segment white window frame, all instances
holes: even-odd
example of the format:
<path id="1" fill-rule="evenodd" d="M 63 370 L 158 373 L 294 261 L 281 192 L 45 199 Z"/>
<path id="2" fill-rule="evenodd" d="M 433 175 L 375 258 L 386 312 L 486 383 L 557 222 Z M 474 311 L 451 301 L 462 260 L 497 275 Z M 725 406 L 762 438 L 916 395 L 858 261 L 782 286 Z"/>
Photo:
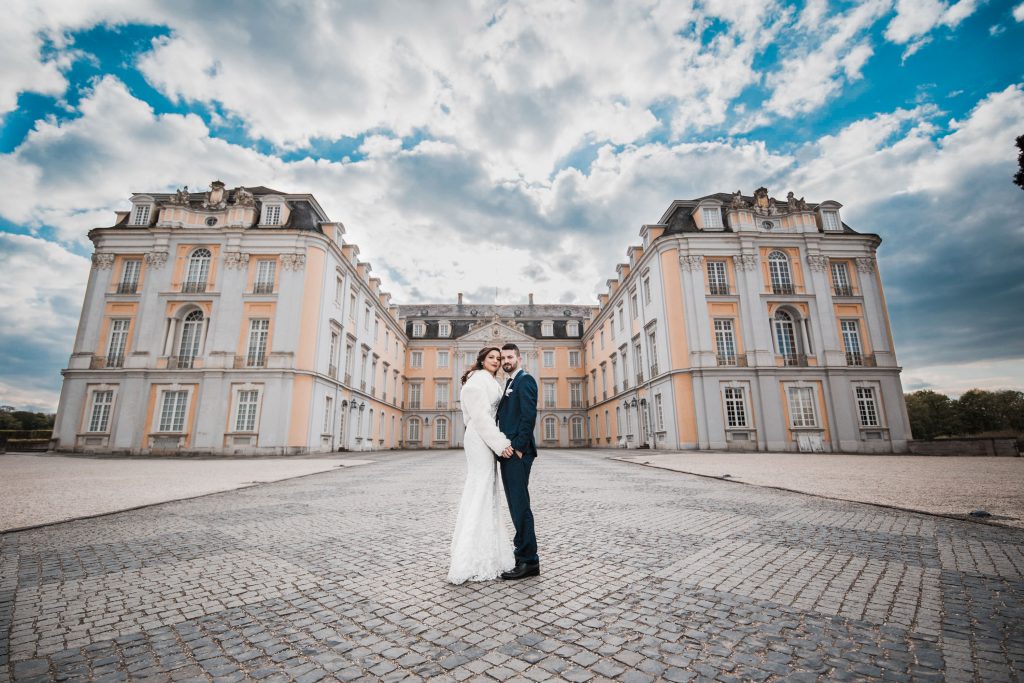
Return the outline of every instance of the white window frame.
<path id="1" fill-rule="evenodd" d="M 724 419 L 727 429 L 742 429 L 749 428 L 750 424 L 745 387 L 735 386 L 724 386 L 722 390 Z"/>
<path id="2" fill-rule="evenodd" d="M 583 441 L 585 438 L 585 432 L 583 424 L 583 418 L 580 416 L 574 416 L 570 419 L 571 435 L 571 441 Z"/>
<path id="3" fill-rule="evenodd" d="M 704 229 L 712 230 L 724 228 L 721 215 L 721 210 L 716 207 L 702 207 L 701 211 L 702 215 L 702 221 Z"/>
<path id="4" fill-rule="evenodd" d="M 719 364 L 732 365 L 736 365 L 737 349 L 734 322 L 733 318 L 716 318 L 714 321 L 714 330 L 716 350 L 719 360 Z M 722 357 L 730 359 L 723 364 Z"/>
<path id="5" fill-rule="evenodd" d="M 142 259 L 123 259 L 121 277 L 119 283 L 119 291 L 124 291 L 128 290 L 130 285 L 131 292 L 137 291 L 141 273 Z"/>
<path id="6" fill-rule="evenodd" d="M 190 253 L 186 266 L 185 286 L 191 285 L 195 286 L 209 284 L 209 278 L 213 257 L 212 250 L 205 247 L 198 247 Z"/>
<path id="7" fill-rule="evenodd" d="M 106 363 L 107 367 L 122 367 L 125 354 L 127 349 L 127 345 L 131 324 L 131 318 L 115 318 L 110 320 L 109 339 Z"/>
<path id="8" fill-rule="evenodd" d="M 410 368 L 417 369 L 421 369 L 423 366 L 423 350 L 415 350 L 410 352 Z"/>
<path id="9" fill-rule="evenodd" d="M 787 391 L 787 398 L 789 411 L 790 425 L 793 429 L 808 428 L 819 428 L 819 422 L 816 391 L 814 386 L 788 386 Z"/>
<path id="10" fill-rule="evenodd" d="M 547 409 L 553 409 L 556 407 L 557 397 L 557 387 L 555 381 L 549 381 L 545 380 L 543 383 L 542 394 L 543 392 L 543 407 Z"/>
<path id="11" fill-rule="evenodd" d="M 437 368 L 449 368 L 450 354 L 448 350 L 437 350 Z"/>
<path id="12" fill-rule="evenodd" d="M 711 295 L 728 295 L 730 290 L 728 275 L 728 269 L 725 261 L 721 260 L 706 260 L 706 269 L 708 280 L 708 290 Z"/>
<path id="13" fill-rule="evenodd" d="M 421 321 L 415 321 L 412 325 L 412 336 L 418 338 L 424 337 L 426 330 L 426 324 Z"/>
<path id="14" fill-rule="evenodd" d="M 140 202 L 133 205 L 132 218 L 130 225 L 140 227 L 148 226 L 152 217 L 153 204 L 148 202 Z"/>
<path id="15" fill-rule="evenodd" d="M 333 397 L 331 396 L 325 396 L 324 411 L 322 430 L 321 435 L 333 435 L 334 412 Z"/>
<path id="16" fill-rule="evenodd" d="M 448 442 L 448 419 L 441 416 L 435 417 L 435 429 L 434 440 L 438 442 Z"/>
<path id="17" fill-rule="evenodd" d="M 555 352 L 552 350 L 543 350 L 542 355 L 544 368 L 555 368 Z"/>
<path id="18" fill-rule="evenodd" d="M 254 285 L 254 293 L 272 293 L 274 289 L 274 285 L 276 270 L 276 259 L 258 259 L 256 265 L 256 275 Z"/>
<path id="19" fill-rule="evenodd" d="M 655 423 L 657 432 L 664 432 L 665 430 L 663 403 L 662 393 L 658 393 L 654 395 Z"/>
<path id="20" fill-rule="evenodd" d="M 574 337 L 579 336 L 580 332 L 580 327 L 578 321 L 568 321 L 566 329 L 567 331 L 567 336 Z"/>
<path id="21" fill-rule="evenodd" d="M 421 440 L 421 420 L 417 417 L 410 417 L 407 424 L 407 440 L 411 443 L 419 443 Z"/>
<path id="22" fill-rule="evenodd" d="M 95 434 L 109 433 L 114 404 L 116 397 L 116 388 L 110 387 L 97 387 L 90 390 L 90 408 L 86 417 L 85 432 Z M 101 398 L 107 399 L 101 402 Z"/>
<path id="23" fill-rule="evenodd" d="M 557 441 L 558 436 L 557 433 L 557 418 L 553 416 L 546 416 L 543 421 L 544 433 L 544 441 L 548 441 L 550 442 Z"/>
<path id="24" fill-rule="evenodd" d="M 548 320 L 544 320 L 542 323 L 542 336 L 549 337 L 554 336 L 553 325 L 553 321 Z"/>
<path id="25" fill-rule="evenodd" d="M 840 232 L 843 230 L 842 223 L 839 216 L 839 212 L 835 210 L 822 210 L 822 222 L 824 231 L 833 232 Z"/>
<path id="26" fill-rule="evenodd" d="M 882 426 L 876 388 L 872 386 L 858 385 L 854 386 L 855 394 L 855 400 L 857 408 L 859 426 L 863 428 L 878 428 Z"/>
<path id="27" fill-rule="evenodd" d="M 850 278 L 848 264 L 844 261 L 832 261 L 830 265 L 833 286 L 833 290 L 836 296 L 847 296 L 853 294 L 852 282 Z"/>
<path id="28" fill-rule="evenodd" d="M 450 321 L 440 321 L 438 324 L 438 336 L 447 338 L 451 336 L 452 327 Z"/>
<path id="29" fill-rule="evenodd" d="M 262 387 L 250 385 L 242 385 L 233 388 L 233 408 L 231 417 L 232 433 L 256 433 L 259 428 L 259 421 L 262 398 Z M 243 401 L 243 398 L 251 398 L 242 394 L 252 394 L 253 401 Z M 251 405 L 251 410 L 243 411 L 243 407 L 247 408 Z"/>
<path id="30" fill-rule="evenodd" d="M 448 409 L 450 404 L 450 384 L 446 381 L 438 381 L 435 385 L 435 405 L 436 409 Z"/>
<path id="31" fill-rule="evenodd" d="M 791 265 L 789 257 L 786 253 L 779 250 L 773 250 L 768 256 L 770 285 L 773 292 L 782 293 L 790 292 L 791 293 L 795 292 L 795 287 L 793 282 Z"/>
<path id="32" fill-rule="evenodd" d="M 159 395 L 158 408 L 154 417 L 155 421 L 154 432 L 161 433 L 175 433 L 180 434 L 184 433 L 188 416 L 191 393 L 191 388 L 160 388 Z M 168 399 L 169 395 L 174 395 L 177 404 L 179 398 L 184 398 L 180 403 L 180 412 L 177 405 L 168 405 Z M 170 421 L 165 423 L 165 416 Z M 168 408 L 170 408 L 170 413 L 168 416 Z M 175 425 L 179 429 L 174 429 Z"/>
<path id="33" fill-rule="evenodd" d="M 281 218 L 283 211 L 282 203 L 278 201 L 264 201 L 262 207 L 262 212 L 260 224 L 264 226 L 277 226 L 282 225 Z"/>
<path id="34" fill-rule="evenodd" d="M 569 360 L 569 368 L 580 368 L 580 350 L 569 350 L 568 356 Z"/>
<path id="35" fill-rule="evenodd" d="M 570 408 L 579 409 L 583 407 L 583 397 L 584 395 L 582 381 L 569 381 L 570 399 Z"/>
<path id="36" fill-rule="evenodd" d="M 841 319 L 840 322 L 844 350 L 846 355 L 848 364 L 859 364 L 863 363 L 863 346 L 861 341 L 859 320 L 854 319 Z"/>
<path id="37" fill-rule="evenodd" d="M 269 331 L 270 320 L 266 318 L 254 318 L 249 320 L 250 324 L 249 329 L 246 353 L 246 367 L 264 367 L 268 349 Z"/>
<path id="38" fill-rule="evenodd" d="M 417 410 L 421 409 L 422 403 L 422 383 L 418 382 L 410 382 L 408 385 L 409 392 L 408 393 L 408 404 L 407 408 L 411 410 Z"/>

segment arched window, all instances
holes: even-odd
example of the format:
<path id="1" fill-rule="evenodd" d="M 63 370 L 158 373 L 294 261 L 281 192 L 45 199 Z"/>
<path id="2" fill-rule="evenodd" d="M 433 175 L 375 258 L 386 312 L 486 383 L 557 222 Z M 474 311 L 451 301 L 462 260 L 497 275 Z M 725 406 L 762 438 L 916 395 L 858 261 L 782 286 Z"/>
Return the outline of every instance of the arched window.
<path id="1" fill-rule="evenodd" d="M 789 261 L 788 257 L 782 251 L 774 251 L 769 254 L 768 258 L 770 281 L 772 292 L 776 294 L 793 294 L 794 290 L 792 280 Z"/>
<path id="2" fill-rule="evenodd" d="M 549 416 L 544 419 L 544 441 L 553 441 L 557 440 L 557 419 L 553 416 Z"/>
<path id="3" fill-rule="evenodd" d="M 442 441 L 446 442 L 448 439 L 448 422 L 447 418 L 439 417 L 435 421 L 435 441 Z"/>
<path id="4" fill-rule="evenodd" d="M 420 441 L 420 427 L 421 423 L 420 419 L 416 417 L 411 417 L 408 422 L 408 442 L 417 443 Z"/>
<path id="5" fill-rule="evenodd" d="M 212 255 L 209 249 L 203 248 L 199 248 L 192 252 L 189 258 L 186 277 L 182 292 L 205 292 L 206 290 L 209 271 Z"/>
<path id="6" fill-rule="evenodd" d="M 193 361 L 199 354 L 204 322 L 203 312 L 199 310 L 193 310 L 185 316 L 182 326 L 178 352 L 178 367 L 190 369 L 193 365 Z"/>
<path id="7" fill-rule="evenodd" d="M 800 337 L 798 323 L 790 312 L 780 309 L 774 315 L 774 330 L 777 350 L 782 357 L 785 365 L 802 365 Z"/>
<path id="8" fill-rule="evenodd" d="M 579 416 L 574 416 L 571 420 L 571 437 L 573 441 L 582 441 L 584 438 L 583 418 Z"/>

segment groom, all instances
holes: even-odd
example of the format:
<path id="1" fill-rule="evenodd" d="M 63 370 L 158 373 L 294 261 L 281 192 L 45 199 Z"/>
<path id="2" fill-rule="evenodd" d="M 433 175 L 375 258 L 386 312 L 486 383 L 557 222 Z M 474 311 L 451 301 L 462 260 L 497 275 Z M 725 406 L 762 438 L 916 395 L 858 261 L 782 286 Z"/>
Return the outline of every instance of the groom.
<path id="1" fill-rule="evenodd" d="M 509 510 L 515 528 L 514 549 L 516 564 L 514 568 L 501 574 L 501 579 L 514 580 L 539 575 L 539 560 L 528 488 L 530 472 L 537 453 L 534 435 L 537 406 L 538 389 L 536 380 L 522 369 L 519 349 L 514 343 L 507 343 L 501 348 L 502 367 L 507 377 L 504 394 L 497 408 L 498 427 L 512 443 L 500 455 L 500 466 L 503 485 Z"/>

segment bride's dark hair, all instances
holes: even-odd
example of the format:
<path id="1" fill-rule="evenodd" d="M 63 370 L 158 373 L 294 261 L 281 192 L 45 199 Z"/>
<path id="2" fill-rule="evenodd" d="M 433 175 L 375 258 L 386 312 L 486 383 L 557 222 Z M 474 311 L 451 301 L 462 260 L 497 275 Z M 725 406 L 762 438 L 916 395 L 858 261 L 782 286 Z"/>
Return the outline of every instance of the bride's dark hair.
<path id="1" fill-rule="evenodd" d="M 480 351 L 474 364 L 464 372 L 461 378 L 461 384 L 465 384 L 470 375 L 475 371 L 483 369 L 483 360 L 493 351 L 498 351 L 500 356 L 501 349 L 497 347 L 485 347 Z"/>

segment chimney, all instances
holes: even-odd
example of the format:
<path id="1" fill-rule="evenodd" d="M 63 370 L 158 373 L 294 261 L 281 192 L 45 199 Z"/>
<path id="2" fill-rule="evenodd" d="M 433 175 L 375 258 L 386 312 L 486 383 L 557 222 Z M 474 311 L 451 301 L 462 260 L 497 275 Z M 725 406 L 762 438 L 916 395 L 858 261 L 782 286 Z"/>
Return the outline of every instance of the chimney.
<path id="1" fill-rule="evenodd" d="M 531 293 L 529 293 L 529 305 L 534 305 L 534 295 L 531 291 Z"/>
<path id="2" fill-rule="evenodd" d="M 458 305 L 463 305 L 463 293 L 459 291 L 457 301 Z"/>

